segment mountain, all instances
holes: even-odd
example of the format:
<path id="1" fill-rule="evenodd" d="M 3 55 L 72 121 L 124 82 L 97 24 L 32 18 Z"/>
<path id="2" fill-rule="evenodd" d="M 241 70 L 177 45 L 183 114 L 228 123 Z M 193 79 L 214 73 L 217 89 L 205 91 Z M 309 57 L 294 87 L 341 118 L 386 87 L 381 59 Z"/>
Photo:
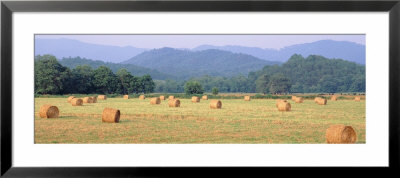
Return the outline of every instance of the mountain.
<path id="1" fill-rule="evenodd" d="M 97 60 L 96 61 L 78 57 L 72 58 L 68 57 L 70 58 L 64 58 L 60 60 L 60 64 L 64 66 L 68 67 L 72 69 L 79 65 L 88 65 L 92 67 L 94 69 L 98 68 L 100 66 L 106 66 L 110 68 L 115 74 L 119 69 L 124 68 L 133 75 L 136 76 L 142 76 L 148 74 L 150 74 L 153 79 L 163 80 L 168 79 L 176 79 L 176 77 L 163 73 L 159 72 L 159 71 L 147 68 L 141 67 L 131 64 L 121 64 L 105 62 Z"/>
<path id="2" fill-rule="evenodd" d="M 226 51 L 212 49 L 200 51 L 181 50 L 170 48 L 162 48 L 160 49 L 156 49 L 144 52 L 126 61 L 122 62 L 122 64 L 132 64 L 157 70 L 161 72 L 180 77 L 180 79 L 187 79 L 204 75 L 219 76 L 224 76 L 247 75 L 249 72 L 261 69 L 266 65 L 280 64 L 278 62 L 274 62 L 262 60 L 250 55 L 244 54 L 238 54 Z"/>
<path id="3" fill-rule="evenodd" d="M 101 61 L 118 63 L 126 60 L 136 55 L 145 51 L 146 49 L 131 47 L 130 46 L 124 47 L 104 45 L 93 44 L 81 42 L 76 40 L 66 39 L 35 39 L 35 56 L 38 55 L 51 54 L 55 56 L 59 59 L 64 57 L 77 56 L 95 60 L 101 60 Z"/>
<path id="4" fill-rule="evenodd" d="M 342 59 L 360 64 L 365 64 L 366 53 L 366 49 L 365 45 L 344 41 L 322 40 L 316 42 L 300 44 L 285 47 L 279 50 L 271 49 L 266 49 L 254 47 L 232 46 L 222 46 L 202 45 L 192 49 L 192 50 L 197 51 L 212 49 L 224 50 L 236 53 L 241 53 L 251 55 L 264 60 L 273 61 L 285 62 L 294 54 L 299 54 L 304 56 L 315 55 L 320 55 L 329 58 L 337 58 Z"/>

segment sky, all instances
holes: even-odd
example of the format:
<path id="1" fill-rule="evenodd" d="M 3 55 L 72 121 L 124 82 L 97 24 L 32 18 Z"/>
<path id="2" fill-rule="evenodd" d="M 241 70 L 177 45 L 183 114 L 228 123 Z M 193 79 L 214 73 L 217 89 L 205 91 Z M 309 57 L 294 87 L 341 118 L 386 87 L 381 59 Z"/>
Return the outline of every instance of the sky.
<path id="1" fill-rule="evenodd" d="M 118 46 L 124 47 L 125 46 L 130 46 L 140 48 L 160 48 L 164 47 L 181 48 L 194 48 L 201 45 L 213 45 L 217 46 L 234 45 L 264 48 L 277 49 L 296 44 L 309 43 L 322 40 L 347 41 L 365 45 L 365 35 L 360 34 L 360 35 L 309 35 L 155 35 L 151 34 L 145 35 L 130 35 L 125 35 L 35 35 L 35 39 L 58 39 L 62 38 L 78 40 L 78 41 L 95 44 Z"/>

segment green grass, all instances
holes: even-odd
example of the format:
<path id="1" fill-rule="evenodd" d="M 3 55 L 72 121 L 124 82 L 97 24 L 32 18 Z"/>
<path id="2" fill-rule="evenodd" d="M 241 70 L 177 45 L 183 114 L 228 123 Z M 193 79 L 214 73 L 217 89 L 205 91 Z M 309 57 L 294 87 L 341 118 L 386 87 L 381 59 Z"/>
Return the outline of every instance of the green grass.
<path id="1" fill-rule="evenodd" d="M 35 143 L 171 143 L 325 143 L 325 131 L 331 124 L 340 124 L 351 125 L 357 133 L 357 143 L 365 143 L 365 100 L 358 102 L 347 100 L 329 101 L 325 106 L 315 104 L 313 100 L 306 100 L 300 104 L 290 101 L 293 109 L 289 112 L 279 112 L 276 108 L 274 99 L 254 99 L 247 101 L 240 99 L 222 99 L 222 109 L 209 109 L 210 100 L 203 100 L 199 103 L 192 103 L 190 99 L 181 99 L 181 108 L 168 108 L 168 100 L 162 101 L 161 105 L 150 105 L 149 99 L 143 100 L 133 99 L 125 100 L 121 98 L 110 98 L 82 106 L 72 106 L 63 98 L 35 98 Z M 101 123 L 101 113 L 105 107 L 120 109 L 121 113 L 120 123 Z M 41 119 L 38 114 L 40 106 L 45 104 L 51 104 L 57 106 L 60 111 L 60 117 L 55 119 Z"/>

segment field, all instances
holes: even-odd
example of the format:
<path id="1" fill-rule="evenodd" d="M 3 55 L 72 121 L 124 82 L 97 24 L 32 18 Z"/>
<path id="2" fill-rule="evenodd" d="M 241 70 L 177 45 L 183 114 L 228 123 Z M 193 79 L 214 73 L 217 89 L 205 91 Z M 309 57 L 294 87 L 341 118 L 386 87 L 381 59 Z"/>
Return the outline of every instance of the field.
<path id="1" fill-rule="evenodd" d="M 292 110 L 288 112 L 279 112 L 275 106 L 276 102 L 274 99 L 254 99 L 247 101 L 240 99 L 220 99 L 222 103 L 222 109 L 209 109 L 210 100 L 202 100 L 198 103 L 192 103 L 190 99 L 180 99 L 182 107 L 174 108 L 168 107 L 168 99 L 163 101 L 158 105 L 150 105 L 150 99 L 141 100 L 137 99 L 109 98 L 105 100 L 100 100 L 96 103 L 86 103 L 82 106 L 72 106 L 67 102 L 67 98 L 50 97 L 48 98 L 35 98 L 35 143 L 205 143 L 281 143 L 285 144 L 300 143 L 326 143 L 325 134 L 327 128 L 333 124 L 341 124 L 353 126 L 357 134 L 357 143 L 365 143 L 366 124 L 365 105 L 365 100 L 358 102 L 351 100 L 328 101 L 328 105 L 316 105 L 313 100 L 304 100 L 304 103 L 295 103 L 291 101 Z M 105 107 L 109 107 L 119 109 L 121 113 L 120 123 L 101 123 L 102 112 Z M 45 104 L 49 104 L 59 107 L 61 117 L 53 119 L 39 118 L 39 107 Z"/>

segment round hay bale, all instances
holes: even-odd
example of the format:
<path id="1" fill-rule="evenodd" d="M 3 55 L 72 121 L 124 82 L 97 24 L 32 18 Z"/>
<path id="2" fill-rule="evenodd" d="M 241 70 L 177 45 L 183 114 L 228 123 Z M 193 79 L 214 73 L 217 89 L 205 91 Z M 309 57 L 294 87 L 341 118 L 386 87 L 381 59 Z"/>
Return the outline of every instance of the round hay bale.
<path id="1" fill-rule="evenodd" d="M 327 143 L 333 143 L 337 144 L 344 143 L 355 143 L 357 139 L 357 135 L 355 131 L 351 126 L 347 126 L 340 124 L 338 125 L 333 125 L 329 127 L 326 131 L 326 139 Z"/>
<path id="2" fill-rule="evenodd" d="M 158 98 L 160 98 L 160 100 L 165 100 L 165 96 L 162 95 Z"/>
<path id="3" fill-rule="evenodd" d="M 278 103 L 277 104 L 278 111 L 290 111 L 291 109 L 291 104 L 289 102 L 285 101 L 281 101 Z"/>
<path id="4" fill-rule="evenodd" d="M 129 95 L 124 95 L 123 98 L 125 99 L 129 99 Z"/>
<path id="5" fill-rule="evenodd" d="M 92 98 L 92 103 L 97 103 L 97 98 L 98 97 L 94 96 L 90 98 Z"/>
<path id="6" fill-rule="evenodd" d="M 172 95 L 171 95 L 167 98 L 170 100 L 174 100 L 176 98 Z"/>
<path id="7" fill-rule="evenodd" d="M 249 96 L 244 96 L 244 100 L 246 101 L 250 101 L 251 99 L 251 97 Z"/>
<path id="8" fill-rule="evenodd" d="M 195 103 L 200 102 L 200 98 L 196 96 L 193 96 L 191 100 L 194 104 Z"/>
<path id="9" fill-rule="evenodd" d="M 107 96 L 105 95 L 98 95 L 97 99 L 102 100 L 106 100 L 107 98 Z"/>
<path id="10" fill-rule="evenodd" d="M 39 114 L 41 118 L 58 118 L 59 116 L 59 111 L 57 107 L 56 106 L 48 105 L 44 105 L 40 107 L 40 109 Z"/>
<path id="11" fill-rule="evenodd" d="M 71 100 L 72 107 L 73 106 L 82 106 L 83 102 L 83 100 L 79 98 L 75 98 Z"/>
<path id="12" fill-rule="evenodd" d="M 69 104 L 71 101 L 71 100 L 75 98 L 75 96 L 69 96 L 67 100 Z"/>
<path id="13" fill-rule="evenodd" d="M 276 107 L 278 107 L 278 104 L 281 102 L 287 102 L 287 100 L 279 99 L 277 99 L 276 102 Z"/>
<path id="14" fill-rule="evenodd" d="M 222 106 L 222 102 L 219 100 L 211 100 L 210 104 L 210 108 L 213 109 L 221 109 Z"/>
<path id="15" fill-rule="evenodd" d="M 139 98 L 140 100 L 144 100 L 145 99 L 145 95 L 140 95 Z"/>
<path id="16" fill-rule="evenodd" d="M 106 108 L 103 110 L 102 117 L 102 122 L 115 123 L 119 123 L 120 115 L 120 110 L 111 108 Z"/>
<path id="17" fill-rule="evenodd" d="M 208 96 L 207 95 L 203 95 L 205 96 L 202 96 L 202 100 L 208 100 Z"/>
<path id="18" fill-rule="evenodd" d="M 317 101 L 317 104 L 322 105 L 326 105 L 327 103 L 327 99 L 321 98 L 320 97 Z"/>
<path id="19" fill-rule="evenodd" d="M 331 101 L 337 101 L 337 97 L 338 96 L 334 95 L 331 97 Z"/>
<path id="20" fill-rule="evenodd" d="M 295 100 L 296 103 L 303 103 L 304 100 L 303 97 L 296 97 Z"/>
<path id="21" fill-rule="evenodd" d="M 361 101 L 361 97 L 359 96 L 357 96 L 353 99 L 356 101 Z"/>
<path id="22" fill-rule="evenodd" d="M 83 99 L 83 103 L 93 103 L 93 99 L 90 97 L 84 97 Z"/>
<path id="23" fill-rule="evenodd" d="M 180 100 L 178 99 L 172 99 L 171 101 L 170 99 L 168 103 L 169 107 L 180 107 Z"/>
<path id="24" fill-rule="evenodd" d="M 292 96 L 291 100 L 294 101 L 295 101 L 296 96 Z"/>
<path id="25" fill-rule="evenodd" d="M 159 97 L 155 97 L 150 99 L 150 104 L 154 105 L 162 103 L 161 102 L 161 101 Z"/>
<path id="26" fill-rule="evenodd" d="M 314 100 L 315 103 L 319 103 L 317 101 L 322 98 L 320 97 L 315 97 Z"/>

